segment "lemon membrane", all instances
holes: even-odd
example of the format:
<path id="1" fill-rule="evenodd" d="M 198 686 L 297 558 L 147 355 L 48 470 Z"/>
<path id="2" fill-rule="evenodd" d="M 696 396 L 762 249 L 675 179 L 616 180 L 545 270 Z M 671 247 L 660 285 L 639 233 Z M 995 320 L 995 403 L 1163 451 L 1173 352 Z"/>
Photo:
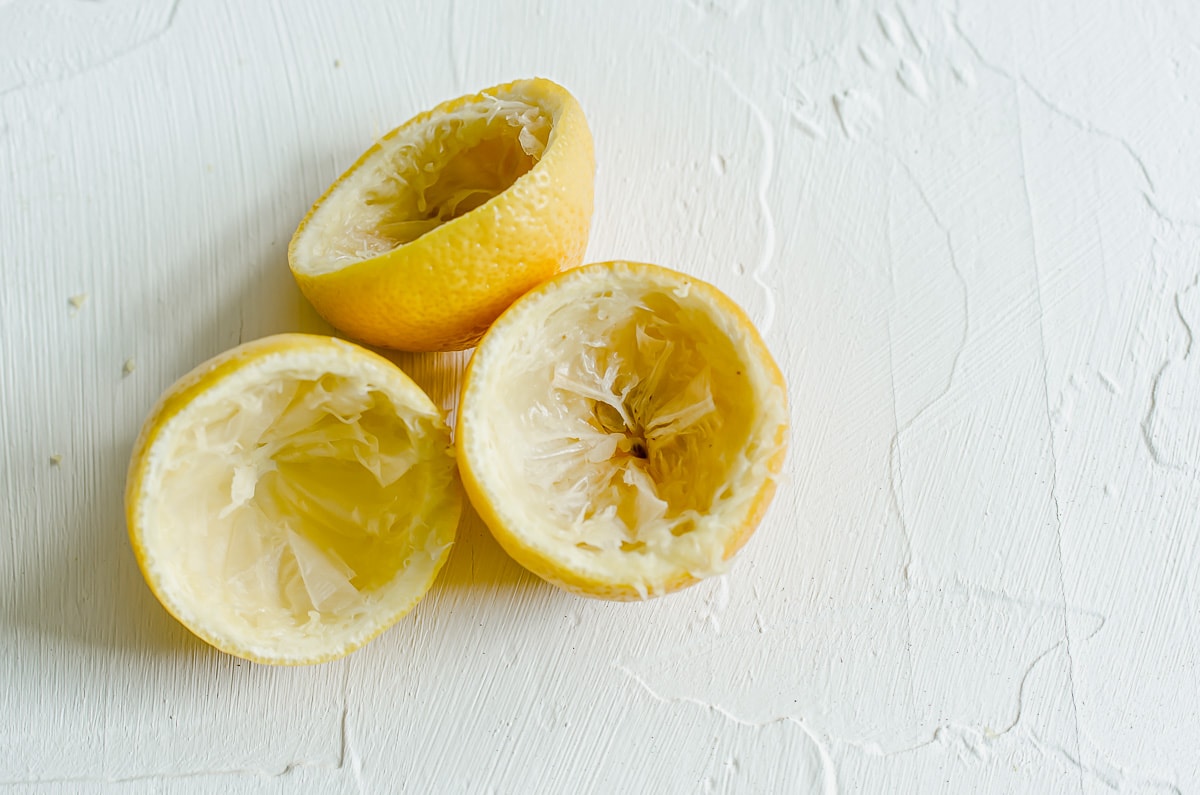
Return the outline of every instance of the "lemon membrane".
<path id="1" fill-rule="evenodd" d="M 459 445 L 468 492 L 508 551 L 544 578 L 580 593 L 617 598 L 647 598 L 721 571 L 752 531 L 770 496 L 783 456 L 787 404 L 781 376 L 742 311 L 712 287 L 666 269 L 630 263 L 606 263 L 565 273 L 517 302 L 485 337 L 471 364 L 460 408 Z"/>
<path id="2" fill-rule="evenodd" d="M 130 529 L 139 561 L 159 600 L 192 631 L 219 648 L 250 659 L 290 663 L 319 661 L 351 651 L 408 611 L 425 592 L 448 555 L 462 504 L 448 431 L 436 406 L 396 367 L 380 357 L 337 339 L 283 334 L 241 347 L 198 369 L 171 390 L 149 422 L 134 457 L 129 490 Z"/>
<path id="3" fill-rule="evenodd" d="M 540 160 L 552 132 L 553 112 L 518 98 L 503 98 L 484 92 L 478 101 L 429 118 L 379 142 L 379 151 L 367 167 L 356 170 L 313 216 L 298 244 L 310 252 L 301 267 L 311 276 L 331 272 L 353 263 L 387 253 L 480 206 L 506 190 Z"/>

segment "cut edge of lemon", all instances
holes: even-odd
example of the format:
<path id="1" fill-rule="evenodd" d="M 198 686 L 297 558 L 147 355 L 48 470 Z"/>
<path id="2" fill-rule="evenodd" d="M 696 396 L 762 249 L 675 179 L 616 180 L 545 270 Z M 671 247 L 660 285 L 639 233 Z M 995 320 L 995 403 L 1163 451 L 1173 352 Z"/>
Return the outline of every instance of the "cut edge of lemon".
<path id="1" fill-rule="evenodd" d="M 333 660 L 357 649 L 408 613 L 429 589 L 449 555 L 461 509 L 461 494 L 449 432 L 439 409 L 409 377 L 385 358 L 342 340 L 312 335 L 284 334 L 244 344 L 197 367 L 167 390 L 146 421 L 132 453 L 126 492 L 126 520 L 135 557 L 156 599 L 193 634 L 222 651 L 260 663 L 296 665 Z"/>
<path id="2" fill-rule="evenodd" d="M 786 453 L 788 420 L 784 378 L 752 323 L 739 306 L 713 286 L 675 271 L 644 263 L 610 262 L 589 265 L 561 274 L 515 302 L 485 335 L 468 365 L 458 411 L 457 457 L 468 497 L 498 541 L 515 560 L 547 581 L 581 595 L 623 600 L 644 599 L 673 591 L 725 570 L 731 558 L 751 536 L 770 503 Z"/>

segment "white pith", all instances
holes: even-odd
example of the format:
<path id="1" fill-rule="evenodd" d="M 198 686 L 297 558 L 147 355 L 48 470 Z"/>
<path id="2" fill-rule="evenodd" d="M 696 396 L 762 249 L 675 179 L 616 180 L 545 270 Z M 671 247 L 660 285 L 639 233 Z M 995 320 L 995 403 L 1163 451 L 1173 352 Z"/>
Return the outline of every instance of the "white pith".
<path id="1" fill-rule="evenodd" d="M 778 429 L 786 423 L 785 397 L 741 332 L 681 275 L 584 268 L 515 306 L 483 342 L 464 404 L 465 452 L 506 527 L 534 549 L 584 576 L 630 585 L 645 597 L 657 593 L 682 576 L 703 577 L 724 569 L 727 543 L 742 526 L 770 473 L 768 463 L 779 443 Z"/>
<path id="2" fill-rule="evenodd" d="M 251 657 L 297 662 L 325 657 L 358 645 L 412 607 L 428 587 L 453 540 L 461 505 L 448 433 L 436 408 L 414 384 L 346 344 L 327 348 L 276 353 L 247 364 L 202 393 L 163 426 L 150 449 L 137 512 L 145 565 L 165 603 L 185 624 L 223 648 Z"/>
<path id="3" fill-rule="evenodd" d="M 315 211 L 295 249 L 292 265 L 297 271 L 312 276 L 334 272 L 355 263 L 387 253 L 480 206 L 506 190 L 540 160 L 549 143 L 557 109 L 547 108 L 532 96 L 522 92 L 520 82 L 503 96 L 483 95 L 482 99 L 448 112 L 438 113 L 379 142 L 381 147 L 343 181 Z"/>

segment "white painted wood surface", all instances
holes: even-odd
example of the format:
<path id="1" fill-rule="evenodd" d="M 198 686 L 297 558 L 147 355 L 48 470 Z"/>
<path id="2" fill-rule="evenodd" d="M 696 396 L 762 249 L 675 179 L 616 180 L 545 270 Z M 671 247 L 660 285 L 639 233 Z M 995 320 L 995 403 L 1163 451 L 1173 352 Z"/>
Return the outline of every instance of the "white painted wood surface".
<path id="1" fill-rule="evenodd" d="M 1191 0 L 948 2 L 711 0 L 611 3 L 159 0 L 0 0 L 0 342 L 4 510 L 0 548 L 0 792 L 649 792 L 1195 793 L 1200 783 L 1200 355 L 1200 5 Z M 174 377 L 237 342 L 284 330 L 327 331 L 290 281 L 284 247 L 306 208 L 375 136 L 442 99 L 535 73 L 560 80 L 581 99 L 593 127 L 599 166 L 590 259 L 631 258 L 671 265 L 720 285 L 760 323 L 790 382 L 794 427 L 786 480 L 765 523 L 727 576 L 650 604 L 616 605 L 578 599 L 538 582 L 505 557 L 476 519 L 467 521 L 447 571 L 415 613 L 351 658 L 315 668 L 268 669 L 218 654 L 194 640 L 156 604 L 139 576 L 124 534 L 121 502 L 126 460 L 143 414 Z M 397 356 L 397 360 L 448 408 L 464 356 Z"/>

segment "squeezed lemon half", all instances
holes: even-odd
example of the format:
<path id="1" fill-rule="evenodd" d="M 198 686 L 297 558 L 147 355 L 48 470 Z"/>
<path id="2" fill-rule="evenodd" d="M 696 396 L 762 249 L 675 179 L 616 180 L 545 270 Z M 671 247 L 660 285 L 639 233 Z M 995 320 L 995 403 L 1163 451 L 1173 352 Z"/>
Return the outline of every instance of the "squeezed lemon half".
<path id="1" fill-rule="evenodd" d="M 518 300 L 489 330 L 474 353 L 466 374 L 458 411 L 457 450 L 467 495 L 501 545 L 519 562 L 544 579 L 578 594 L 614 599 L 643 599 L 676 590 L 722 570 L 755 530 L 770 501 L 786 453 L 787 405 L 784 379 L 757 331 L 741 309 L 713 286 L 674 271 L 648 264 L 609 262 L 585 266 L 559 275 Z"/>
<path id="2" fill-rule="evenodd" d="M 513 300 L 560 270 L 580 264 L 586 247 L 593 205 L 594 154 L 591 134 L 579 104 L 563 87 L 544 79 L 519 80 L 441 104 L 385 135 L 328 189 L 298 227 L 289 247 L 289 264 L 299 287 L 320 314 L 341 331 L 371 344 L 410 351 L 455 350 L 470 347 Z"/>
<path id="3" fill-rule="evenodd" d="M 194 634 L 225 652 L 263 663 L 298 664 L 338 658 L 363 644 L 411 610 L 432 584 L 453 543 L 461 506 L 461 495 L 448 428 L 435 404 L 400 369 L 385 359 L 355 345 L 329 337 L 287 334 L 247 343 L 199 366 L 166 391 L 145 423 L 132 456 L 126 494 L 127 522 L 135 556 L 151 589 L 162 604 Z"/>

